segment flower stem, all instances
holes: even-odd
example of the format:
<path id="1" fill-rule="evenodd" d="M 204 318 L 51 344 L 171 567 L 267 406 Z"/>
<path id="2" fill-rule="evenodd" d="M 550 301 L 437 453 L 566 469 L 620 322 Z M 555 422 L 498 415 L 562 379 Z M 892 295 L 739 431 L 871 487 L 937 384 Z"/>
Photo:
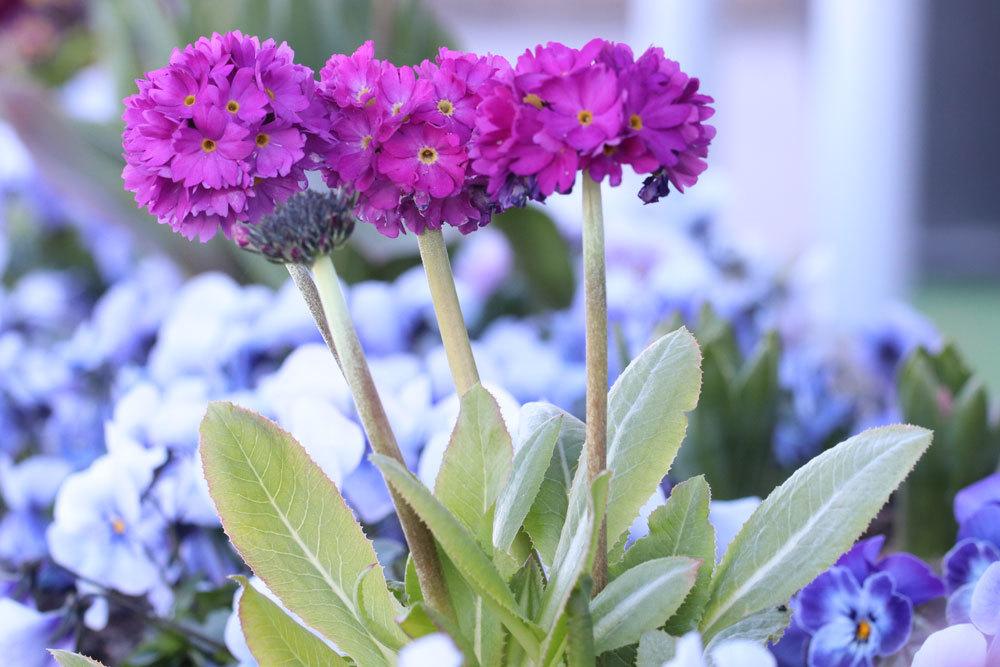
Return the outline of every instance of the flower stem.
<path id="1" fill-rule="evenodd" d="M 591 481 L 606 468 L 608 365 L 608 333 L 604 231 L 600 184 L 584 172 L 583 177 L 583 251 L 585 307 L 586 413 L 586 445 L 588 474 Z M 595 595 L 603 589 L 607 582 L 607 544 L 606 521 L 602 519 L 592 577 Z"/>
<path id="2" fill-rule="evenodd" d="M 335 348 L 331 332 L 326 320 L 324 311 L 317 288 L 308 269 L 300 264 L 286 264 L 287 269 L 296 287 L 301 293 L 309 311 L 312 316 L 325 343 L 339 366 L 340 361 Z"/>
<path id="3" fill-rule="evenodd" d="M 391 428 L 360 343 L 331 256 L 322 256 L 312 267 L 315 283 L 344 376 L 352 392 L 358 413 L 373 450 L 406 465 Z M 454 613 L 445 583 L 433 536 L 415 513 L 390 486 L 390 493 L 411 554 L 423 593 L 429 605 L 449 618 L 454 618 Z"/>
<path id="4" fill-rule="evenodd" d="M 418 236 L 419 250 L 426 274 L 443 343 L 457 391 L 460 397 L 480 381 L 469 338 L 456 291 L 454 279 L 443 236 L 441 231 L 428 229 Z"/>

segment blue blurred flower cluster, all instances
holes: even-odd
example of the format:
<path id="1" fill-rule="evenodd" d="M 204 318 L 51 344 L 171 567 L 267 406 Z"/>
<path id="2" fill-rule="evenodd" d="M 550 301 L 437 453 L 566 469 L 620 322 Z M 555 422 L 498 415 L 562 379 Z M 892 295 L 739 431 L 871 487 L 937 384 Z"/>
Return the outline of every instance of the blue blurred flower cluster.
<path id="1" fill-rule="evenodd" d="M 0 175 L 0 525 L 0 651 L 24 665 L 47 664 L 42 647 L 72 645 L 106 655 L 132 650 L 137 639 L 110 629 L 156 627 L 178 617 L 209 628 L 239 658 L 239 639 L 211 621 L 229 613 L 227 578 L 242 567 L 222 533 L 197 458 L 198 427 L 208 400 L 227 399 L 261 412 L 287 428 L 338 485 L 389 561 L 400 553 L 399 534 L 384 483 L 365 457 L 367 445 L 348 388 L 294 287 L 245 286 L 218 272 L 185 279 L 169 258 L 140 255 L 128 234 L 69 216 L 53 207 L 27 161 L 19 167 L 8 160 Z M 779 378 L 788 400 L 774 442 L 776 459 L 791 466 L 812 455 L 831 436 L 892 417 L 892 374 L 898 361 L 915 343 L 933 344 L 937 334 L 920 320 L 897 316 L 855 338 L 834 338 L 814 311 L 806 267 L 792 271 L 723 243 L 711 225 L 699 221 L 684 228 L 636 231 L 625 224 L 608 226 L 608 286 L 610 317 L 618 354 L 611 354 L 611 378 L 650 341 L 656 330 L 677 318 L 693 323 L 706 302 L 730 324 L 741 349 L 750 350 L 767 331 L 778 330 L 784 345 Z M 579 415 L 584 393 L 582 294 L 566 310 L 522 316 L 498 315 L 496 305 L 518 269 L 503 233 L 487 228 L 463 242 L 454 260 L 460 298 L 471 330 L 479 332 L 473 346 L 484 382 L 498 398 L 510 431 L 516 431 L 520 405 L 544 399 Z M 458 410 L 423 271 L 413 267 L 391 282 L 365 281 L 349 286 L 348 301 L 406 462 L 432 484 Z M 58 236 L 99 239 L 62 266 L 18 260 Z M 193 596 L 223 589 L 227 602 L 192 616 Z M 719 504 L 720 531 L 736 532 L 727 505 Z"/>

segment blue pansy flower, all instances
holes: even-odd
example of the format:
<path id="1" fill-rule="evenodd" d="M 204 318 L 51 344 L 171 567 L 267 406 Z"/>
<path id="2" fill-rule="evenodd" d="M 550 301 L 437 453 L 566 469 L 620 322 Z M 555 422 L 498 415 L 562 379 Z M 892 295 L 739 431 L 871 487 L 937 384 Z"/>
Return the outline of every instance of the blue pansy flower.
<path id="1" fill-rule="evenodd" d="M 822 574 L 800 593 L 795 603 L 796 621 L 811 637 L 808 650 L 808 664 L 813 667 L 870 667 L 878 656 L 888 656 L 901 649 L 909 638 L 912 622 L 912 605 L 908 599 L 897 592 L 892 576 L 884 572 L 877 573 L 860 583 L 848 567 L 835 566 Z"/>

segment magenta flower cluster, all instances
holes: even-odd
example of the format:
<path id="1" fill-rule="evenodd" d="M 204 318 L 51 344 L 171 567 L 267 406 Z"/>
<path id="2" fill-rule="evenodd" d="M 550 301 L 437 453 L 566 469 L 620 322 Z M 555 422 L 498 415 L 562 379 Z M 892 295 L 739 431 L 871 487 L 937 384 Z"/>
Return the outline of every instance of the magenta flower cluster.
<path id="1" fill-rule="evenodd" d="M 699 92 L 699 84 L 653 46 L 637 59 L 627 46 L 596 39 L 577 50 L 555 42 L 525 52 L 513 67 L 503 58 L 441 49 L 436 59 L 410 68 L 377 59 L 370 40 L 350 55 L 334 54 L 323 68 L 317 85 L 310 69 L 294 63 L 291 48 L 235 32 L 206 38 L 173 53 L 168 66 L 138 81 L 139 93 L 125 100 L 125 182 L 140 204 L 184 236 L 208 240 L 220 229 L 230 238 L 237 224 L 253 224 L 306 185 L 306 171 L 320 169 L 327 183 L 355 197 L 355 214 L 389 237 L 452 225 L 466 234 L 489 223 L 494 212 L 571 190 L 578 171 L 617 187 L 625 165 L 648 176 L 639 196 L 648 202 L 694 184 L 703 170 L 714 128 L 704 122 L 712 116 L 711 98 Z"/>
<path id="2" fill-rule="evenodd" d="M 323 170 L 330 186 L 352 186 L 358 193 L 357 216 L 391 238 L 407 230 L 420 234 L 426 229 L 439 229 L 445 222 L 467 233 L 487 224 L 498 206 L 485 195 L 485 180 L 472 171 L 469 157 L 481 87 L 510 66 L 503 59 L 442 49 L 434 62 L 425 61 L 417 67 L 397 66 L 374 57 L 374 44 L 369 40 L 350 56 L 335 54 L 322 69 L 319 95 L 330 102 L 330 123 L 334 140 Z"/>
<path id="3" fill-rule="evenodd" d="M 172 54 L 168 65 L 137 81 L 139 92 L 125 100 L 123 144 L 126 165 L 123 174 L 126 188 L 135 193 L 136 202 L 184 237 L 206 241 L 220 229 L 229 238 L 238 223 L 254 223 L 294 193 L 306 188 L 305 171 L 314 167 L 310 155 L 324 148 L 324 114 L 314 103 L 315 83 L 311 69 L 293 62 L 293 52 L 288 46 L 232 32 L 201 39 Z"/>
<path id="4" fill-rule="evenodd" d="M 715 129 L 704 122 L 713 115 L 712 98 L 699 92 L 699 81 L 683 73 L 677 63 L 665 57 L 661 48 L 651 47 L 636 60 L 629 46 L 595 39 L 579 50 L 554 42 L 523 53 L 513 70 L 495 79 L 484 94 L 477 118 L 477 134 L 473 153 L 475 170 L 489 178 L 489 193 L 497 196 L 518 184 L 534 198 L 541 199 L 555 192 L 569 192 L 579 169 L 598 181 L 607 178 L 612 186 L 621 184 L 623 164 L 642 174 L 651 174 L 640 196 L 649 203 L 668 193 L 669 183 L 681 191 L 694 184 L 707 165 L 705 160 Z"/>

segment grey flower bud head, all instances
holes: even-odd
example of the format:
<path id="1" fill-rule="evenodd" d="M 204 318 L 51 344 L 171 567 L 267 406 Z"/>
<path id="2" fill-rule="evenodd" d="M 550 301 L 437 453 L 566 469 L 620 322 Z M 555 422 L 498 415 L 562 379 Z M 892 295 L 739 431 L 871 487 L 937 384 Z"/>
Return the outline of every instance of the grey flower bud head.
<path id="1" fill-rule="evenodd" d="M 339 189 L 324 193 L 307 190 L 293 196 L 255 224 L 242 224 L 235 229 L 234 238 L 241 248 L 261 255 L 273 263 L 310 265 L 319 257 L 329 253 L 346 242 L 354 229 L 355 219 L 352 212 L 353 197 Z"/>

